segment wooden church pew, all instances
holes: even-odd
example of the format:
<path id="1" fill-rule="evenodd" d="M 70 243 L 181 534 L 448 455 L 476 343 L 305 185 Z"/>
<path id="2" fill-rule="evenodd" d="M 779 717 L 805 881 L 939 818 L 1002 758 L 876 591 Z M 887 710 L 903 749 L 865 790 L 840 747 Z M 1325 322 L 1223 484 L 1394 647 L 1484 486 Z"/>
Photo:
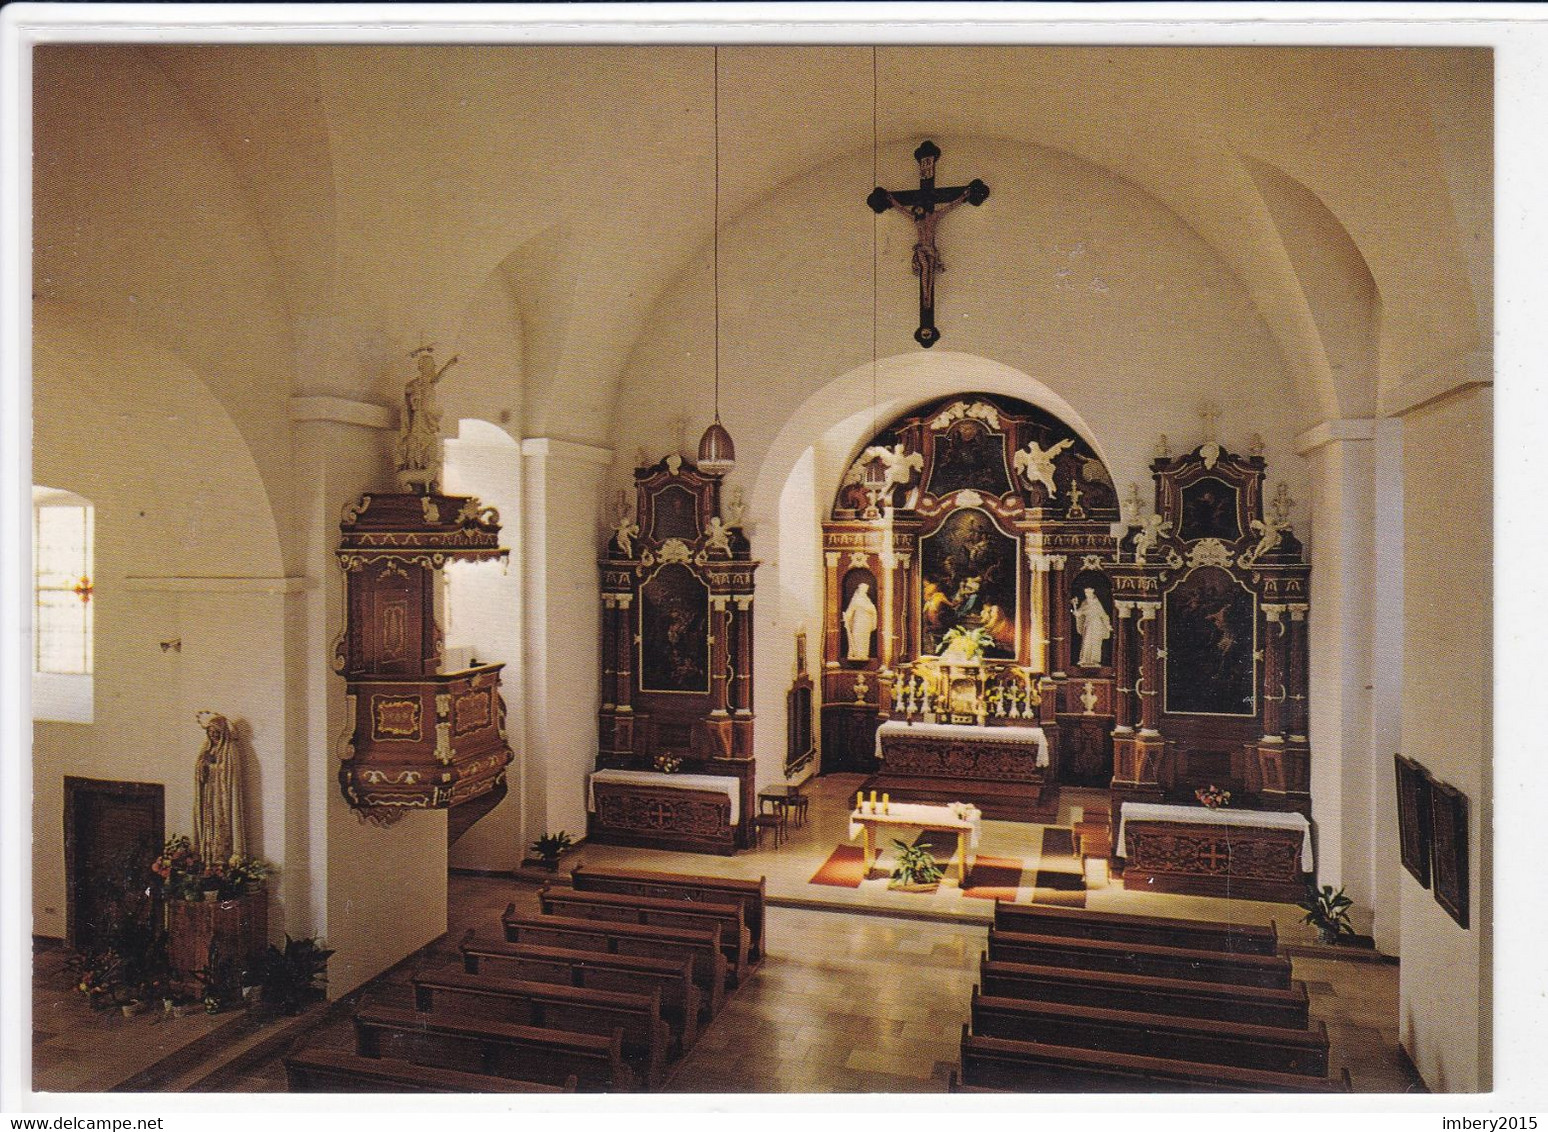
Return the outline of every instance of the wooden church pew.
<path id="1" fill-rule="evenodd" d="M 558 1093 L 576 1092 L 577 1078 L 573 1073 L 558 1085 L 466 1072 L 416 1064 L 395 1058 L 368 1058 L 346 1050 L 320 1048 L 301 1051 L 284 1059 L 289 1091 L 299 1093 Z"/>
<path id="2" fill-rule="evenodd" d="M 461 1019 L 384 1006 L 363 1006 L 355 1013 L 356 1052 L 364 1057 L 395 1057 L 421 1065 L 550 1084 L 562 1084 L 573 1076 L 580 1092 L 632 1091 L 638 1080 L 623 1059 L 621 1031 L 606 1036 L 517 1025 L 488 1020 Z"/>
<path id="3" fill-rule="evenodd" d="M 1290 962 L 1281 956 L 1244 955 L 1189 949 L 1011 932 L 990 928 L 988 953 L 991 959 L 1090 970 L 1103 970 L 1250 986 L 1286 988 L 1290 983 Z"/>
<path id="4" fill-rule="evenodd" d="M 984 995 L 975 987 L 971 1003 L 971 1023 L 974 1034 L 1074 1047 L 1144 1055 L 1270 1071 L 1325 1077 L 1328 1069 L 1328 1042 L 1324 1024 L 1318 1021 L 1299 1029 L 1146 1013 L 1130 1010 L 1038 1002 Z"/>
<path id="5" fill-rule="evenodd" d="M 721 949 L 718 929 L 687 929 L 575 919 L 556 916 L 518 916 L 512 903 L 502 917 L 502 925 L 507 942 L 648 957 L 673 958 L 688 957 L 693 961 L 694 980 L 706 997 L 712 1011 L 718 1013 L 726 987 L 726 959 Z"/>
<path id="6" fill-rule="evenodd" d="M 727 959 L 728 981 L 739 986 L 749 975 L 749 933 L 744 923 L 742 909 L 739 904 L 715 904 L 624 894 L 580 891 L 562 886 L 545 885 L 539 891 L 539 906 L 542 914 L 670 927 L 702 928 L 719 927 L 722 949 Z"/>
<path id="7" fill-rule="evenodd" d="M 766 881 L 761 877 L 756 880 L 702 876 L 610 867 L 578 866 L 571 871 L 571 886 L 580 891 L 607 892 L 713 903 L 735 903 L 741 906 L 745 925 L 749 933 L 749 958 L 754 963 L 760 963 L 766 953 Z"/>
<path id="8" fill-rule="evenodd" d="M 1024 1092 L 1199 1092 L 1328 1093 L 1349 1092 L 1350 1085 L 1347 1069 L 1335 1078 L 1273 1072 L 1220 1065 L 1210 1065 L 1171 1059 L 975 1035 L 964 1025 L 962 1029 L 961 1064 L 963 1083 L 975 1087 Z"/>
<path id="9" fill-rule="evenodd" d="M 981 957 L 980 980 L 987 995 L 1077 1005 L 1114 1007 L 1145 1012 L 1270 1026 L 1305 1027 L 1308 1023 L 1308 996 L 1304 982 L 1293 980 L 1288 988 L 1263 988 L 1101 971 L 1079 971 L 1068 968 L 999 961 Z"/>
<path id="10" fill-rule="evenodd" d="M 602 952 L 522 945 L 482 938 L 471 928 L 459 946 L 467 974 L 489 973 L 523 980 L 643 994 L 659 992 L 663 1019 L 682 1032 L 685 1049 L 696 1043 L 700 1021 L 708 1018 L 700 989 L 693 981 L 693 960 L 685 956 L 674 959 L 613 955 Z"/>
<path id="11" fill-rule="evenodd" d="M 660 1013 L 659 991 L 645 995 L 593 990 L 549 983 L 467 974 L 459 967 L 417 972 L 412 978 L 416 1009 L 463 1018 L 484 1018 L 526 1026 L 605 1035 L 617 1030 L 622 1034 L 624 1055 L 649 1089 L 660 1086 L 675 1038 Z"/>
<path id="12" fill-rule="evenodd" d="M 1106 913 L 1044 905 L 1020 905 L 998 900 L 995 909 L 994 926 L 1003 930 L 1050 936 L 1064 936 L 1229 952 L 1241 954 L 1276 955 L 1278 946 L 1275 927 Z"/>

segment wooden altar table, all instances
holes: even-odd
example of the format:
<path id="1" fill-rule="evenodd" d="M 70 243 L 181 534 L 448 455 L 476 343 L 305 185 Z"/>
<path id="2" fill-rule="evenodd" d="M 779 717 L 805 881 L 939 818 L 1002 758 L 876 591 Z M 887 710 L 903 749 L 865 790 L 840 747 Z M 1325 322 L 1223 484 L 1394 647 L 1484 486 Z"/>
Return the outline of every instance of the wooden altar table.
<path id="1" fill-rule="evenodd" d="M 742 818 L 742 780 L 733 776 L 602 768 L 588 778 L 588 838 L 600 842 L 730 854 L 735 851 L 736 833 Z"/>
<path id="2" fill-rule="evenodd" d="M 868 875 L 876 859 L 875 832 L 877 828 L 899 829 L 906 828 L 954 833 L 957 838 L 957 847 L 947 867 L 947 878 L 953 866 L 957 869 L 956 880 L 960 886 L 972 864 L 980 838 L 982 815 L 974 806 L 961 807 L 962 817 L 952 806 L 915 804 L 891 802 L 884 811 L 879 802 L 874 808 L 868 802 L 865 808 L 851 811 L 848 836 L 852 840 L 864 833 L 864 864 L 862 875 Z"/>
<path id="3" fill-rule="evenodd" d="M 1035 820 L 1045 785 L 1053 779 L 1048 738 L 1040 726 L 989 726 L 912 722 L 888 720 L 877 729 L 875 742 L 878 772 L 862 786 L 913 802 L 940 803 L 959 800 L 973 803 L 989 818 L 1011 820 Z"/>
<path id="4" fill-rule="evenodd" d="M 1114 855 L 1124 860 L 1124 888 L 1288 902 L 1296 902 L 1305 896 L 1306 875 L 1314 868 L 1309 822 L 1302 813 L 1223 809 L 1125 801 L 1121 808 Z"/>

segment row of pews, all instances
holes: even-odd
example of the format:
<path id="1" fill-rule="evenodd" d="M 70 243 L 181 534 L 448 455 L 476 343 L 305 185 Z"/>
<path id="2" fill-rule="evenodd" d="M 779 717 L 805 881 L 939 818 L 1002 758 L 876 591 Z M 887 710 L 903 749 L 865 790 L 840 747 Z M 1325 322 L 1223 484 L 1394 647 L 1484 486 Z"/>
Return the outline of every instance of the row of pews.
<path id="1" fill-rule="evenodd" d="M 1348 1070 L 1330 1078 L 1325 1025 L 1309 1017 L 1306 986 L 1291 977 L 1290 960 L 1278 954 L 1275 928 L 1102 913 L 1085 910 L 999 902 L 961 1041 L 961 1071 L 950 1080 L 952 1092 L 1348 1092 Z"/>
<path id="2" fill-rule="evenodd" d="M 519 914 L 512 903 L 502 915 L 498 936 L 470 931 L 457 945 L 461 961 L 416 971 L 411 980 L 413 1007 L 365 1004 L 354 1013 L 354 1049 L 315 1049 L 298 1052 L 285 1062 L 291 1092 L 620 1092 L 659 1089 L 734 988 L 744 983 L 765 956 L 765 882 L 619 869 L 573 869 L 569 882 L 543 886 L 535 914 Z"/>

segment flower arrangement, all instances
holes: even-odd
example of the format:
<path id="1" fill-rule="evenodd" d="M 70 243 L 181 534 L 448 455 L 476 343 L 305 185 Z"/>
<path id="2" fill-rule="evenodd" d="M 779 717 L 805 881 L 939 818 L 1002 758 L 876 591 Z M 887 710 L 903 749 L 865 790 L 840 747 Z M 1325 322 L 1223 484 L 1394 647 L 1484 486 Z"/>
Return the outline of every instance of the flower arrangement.
<path id="1" fill-rule="evenodd" d="M 261 859 L 234 853 L 221 872 L 220 899 L 233 899 L 261 885 L 273 872 L 273 866 Z"/>
<path id="2" fill-rule="evenodd" d="M 274 871 L 272 865 L 258 858 L 237 854 L 225 862 L 202 862 L 196 854 L 187 835 L 180 835 L 167 839 L 160 856 L 149 866 L 165 897 L 175 899 L 196 900 L 206 891 L 215 892 L 217 900 L 235 899 L 270 876 Z"/>
<path id="3" fill-rule="evenodd" d="M 115 949 L 109 948 L 96 954 L 73 956 L 68 963 L 69 968 L 76 979 L 76 990 L 86 995 L 92 1009 L 105 1009 L 119 997 L 125 986 L 124 962 Z"/>
<path id="4" fill-rule="evenodd" d="M 151 872 L 158 878 L 162 892 L 173 899 L 196 899 L 204 886 L 204 867 L 192 849 L 190 839 L 184 834 L 167 839 L 161 854 L 151 865 Z"/>
<path id="5" fill-rule="evenodd" d="M 657 755 L 654 760 L 654 765 L 658 771 L 665 773 L 675 773 L 681 766 L 682 760 L 677 757 L 666 755 Z"/>
<path id="6" fill-rule="evenodd" d="M 986 650 L 994 644 L 994 638 L 982 627 L 965 628 L 961 626 L 953 626 L 945 632 L 941 640 L 941 646 L 938 655 L 945 659 L 958 662 L 970 662 L 982 656 Z"/>
<path id="7" fill-rule="evenodd" d="M 1195 790 L 1195 796 L 1200 804 L 1209 809 L 1216 809 L 1228 806 L 1231 800 L 1230 792 L 1212 784 Z"/>

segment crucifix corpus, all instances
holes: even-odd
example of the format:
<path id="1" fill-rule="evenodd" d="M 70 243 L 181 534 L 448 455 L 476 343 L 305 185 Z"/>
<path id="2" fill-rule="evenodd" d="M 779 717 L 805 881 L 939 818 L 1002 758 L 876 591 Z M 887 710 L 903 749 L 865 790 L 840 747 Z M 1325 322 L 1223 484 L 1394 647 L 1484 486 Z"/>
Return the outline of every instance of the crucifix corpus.
<path id="1" fill-rule="evenodd" d="M 940 332 L 934 324 L 934 278 L 945 266 L 936 247 L 935 238 L 936 229 L 942 217 L 965 202 L 975 206 L 981 205 L 989 196 L 989 187 L 981 180 L 975 179 L 965 186 L 938 188 L 935 184 L 935 164 L 942 151 L 931 141 L 927 140 L 913 153 L 920 169 L 919 189 L 893 192 L 877 186 L 867 198 L 867 204 L 879 215 L 893 208 L 906 213 L 916 225 L 916 242 L 913 248 L 912 263 L 914 273 L 919 276 L 920 323 L 913 337 L 925 348 L 931 347 L 939 340 Z"/>

